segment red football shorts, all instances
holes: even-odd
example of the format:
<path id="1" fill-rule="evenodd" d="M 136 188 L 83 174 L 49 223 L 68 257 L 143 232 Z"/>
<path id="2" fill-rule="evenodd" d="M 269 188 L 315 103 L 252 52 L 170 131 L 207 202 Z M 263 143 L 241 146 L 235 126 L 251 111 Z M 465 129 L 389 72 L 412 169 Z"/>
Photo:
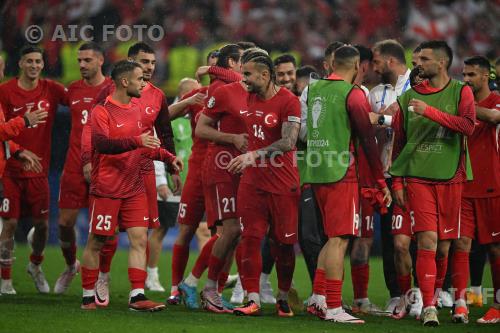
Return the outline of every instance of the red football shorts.
<path id="1" fill-rule="evenodd" d="M 452 184 L 423 184 L 411 182 L 407 184 L 408 199 L 410 208 L 413 213 L 414 225 L 413 232 L 416 233 L 426 231 L 432 231 L 437 232 L 439 240 L 454 239 L 459 238 L 461 231 L 459 222 L 462 187 L 462 183 Z"/>
<path id="2" fill-rule="evenodd" d="M 238 212 L 242 229 L 242 237 L 248 236 L 260 238 L 264 238 L 268 231 L 271 238 L 282 244 L 293 244 L 297 242 L 298 236 L 298 211 L 300 196 L 300 190 L 293 194 L 276 194 L 261 190 L 250 184 L 240 184 L 238 191 Z"/>
<path id="3" fill-rule="evenodd" d="M 117 226 L 121 230 L 125 230 L 134 227 L 141 227 L 148 228 L 149 224 L 148 209 L 148 204 L 145 192 L 128 198 L 121 199 L 100 197 L 90 195 L 89 205 L 90 213 L 89 232 L 97 235 L 110 236 L 114 235 Z"/>
<path id="4" fill-rule="evenodd" d="M 358 237 L 365 238 L 372 238 L 374 234 L 374 230 L 373 228 L 374 224 L 375 208 L 370 204 L 369 200 L 361 197 L 360 200 L 361 209 L 360 214 L 361 218 L 359 230 Z"/>
<path id="5" fill-rule="evenodd" d="M 44 177 L 26 178 L 17 178 L 4 176 L 2 180 L 4 188 L 4 197 L 0 209 L 0 216 L 3 218 L 9 218 L 18 219 L 23 216 L 30 217 L 37 219 L 44 219 L 48 218 L 50 193 L 49 192 L 48 178 Z"/>
<path id="6" fill-rule="evenodd" d="M 201 164 L 189 163 L 188 171 L 185 183 L 182 190 L 178 214 L 178 224 L 191 225 L 197 227 L 202 220 L 205 212 L 205 200 L 203 183 L 202 179 Z"/>
<path id="7" fill-rule="evenodd" d="M 340 181 L 340 182 L 324 184 L 312 184 L 317 202 L 321 212 L 322 216 L 325 233 L 328 238 L 343 236 L 357 236 L 359 233 L 359 192 L 358 183 Z"/>
<path id="8" fill-rule="evenodd" d="M 462 231 L 461 235 L 474 238 L 476 227 L 477 229 L 477 239 L 480 244 L 500 243 L 500 196 L 496 197 L 488 198 L 462 198 L 461 213 L 461 221 Z"/>
<path id="9" fill-rule="evenodd" d="M 239 181 L 232 182 L 228 182 L 208 184 L 204 184 L 205 196 L 205 204 L 207 208 L 207 219 L 208 227 L 210 228 L 216 225 L 216 223 L 227 219 L 236 219 L 238 216 L 236 210 L 236 203 Z"/>
<path id="10" fill-rule="evenodd" d="M 149 217 L 149 228 L 152 229 L 160 227 L 157 199 L 156 178 L 154 172 L 152 173 L 147 173 L 142 175 L 144 180 L 146 195 L 148 203 L 148 210 L 149 212 L 147 216 Z"/>
<path id="11" fill-rule="evenodd" d="M 76 173 L 66 172 L 64 169 L 60 181 L 59 204 L 59 208 L 64 209 L 77 209 L 84 208 L 88 207 L 89 193 L 89 186 L 84 177 L 82 173 Z"/>
<path id="12" fill-rule="evenodd" d="M 411 216 L 412 212 L 409 209 L 408 203 L 406 203 L 405 211 L 398 205 L 394 203 L 392 216 L 391 229 L 391 234 L 394 235 L 401 235 L 399 234 L 405 235 L 412 238 L 413 232 L 413 220 Z"/>

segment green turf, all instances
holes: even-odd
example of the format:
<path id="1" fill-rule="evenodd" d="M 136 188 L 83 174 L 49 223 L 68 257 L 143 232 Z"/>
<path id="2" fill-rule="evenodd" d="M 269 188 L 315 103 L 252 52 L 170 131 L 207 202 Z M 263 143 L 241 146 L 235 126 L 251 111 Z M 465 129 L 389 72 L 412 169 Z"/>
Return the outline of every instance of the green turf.
<path id="1" fill-rule="evenodd" d="M 337 324 L 322 321 L 311 316 L 301 313 L 292 318 L 279 318 L 274 315 L 273 307 L 265 305 L 263 317 L 245 318 L 229 315 L 216 315 L 201 311 L 188 311 L 182 306 L 170 306 L 164 311 L 157 313 L 133 313 L 127 310 L 128 285 L 126 265 L 126 252 L 122 250 L 118 251 L 112 266 L 111 301 L 108 308 L 90 312 L 80 310 L 81 291 L 80 280 L 78 276 L 65 296 L 58 296 L 53 294 L 41 295 L 37 293 L 31 280 L 25 271 L 29 251 L 26 246 L 19 246 L 15 253 L 16 259 L 13 270 L 14 284 L 18 294 L 14 296 L 0 295 L 0 332 L 16 333 L 27 332 L 41 333 L 46 332 L 117 332 L 124 333 L 135 332 L 139 333 L 176 332 L 188 333 L 193 332 L 218 332 L 281 332 L 286 329 L 286 333 L 298 332 L 302 333 L 315 332 L 416 332 L 421 331 L 488 332 L 498 332 L 499 325 L 485 327 L 474 323 L 487 308 L 471 309 L 471 324 L 465 325 L 451 324 L 448 310 L 440 310 L 441 327 L 437 328 L 425 328 L 414 319 L 409 318 L 398 321 L 387 318 L 365 317 L 367 324 L 358 326 Z M 388 295 L 384 284 L 380 258 L 374 258 L 371 262 L 371 275 L 369 293 L 372 300 L 379 305 L 384 305 Z M 46 251 L 43 267 L 52 289 L 59 273 L 65 267 L 59 248 L 49 247 Z M 306 297 L 310 291 L 310 285 L 302 257 L 298 257 L 294 281 L 301 297 Z M 165 280 L 170 277 L 166 270 L 170 268 L 170 252 L 162 254 L 160 270 L 160 276 Z M 346 269 L 346 281 L 343 294 L 346 301 L 351 302 L 352 296 L 349 269 Z M 160 293 L 147 293 L 153 300 L 163 301 L 166 296 Z M 485 287 L 491 286 L 489 267 L 484 274 Z M 191 265 L 196 257 L 195 252 L 190 258 Z M 272 281 L 276 289 L 276 280 Z"/>

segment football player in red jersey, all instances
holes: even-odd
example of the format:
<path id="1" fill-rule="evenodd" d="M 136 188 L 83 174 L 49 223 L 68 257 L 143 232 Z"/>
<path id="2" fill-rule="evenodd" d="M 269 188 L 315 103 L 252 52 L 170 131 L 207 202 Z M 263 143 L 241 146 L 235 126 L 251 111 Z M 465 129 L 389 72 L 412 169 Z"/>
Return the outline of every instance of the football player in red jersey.
<path id="1" fill-rule="evenodd" d="M 40 267 L 43 260 L 43 254 L 48 234 L 49 193 L 48 176 L 50 157 L 51 133 L 58 104 L 65 104 L 66 92 L 63 86 L 51 80 L 41 78 L 41 72 L 44 66 L 42 49 L 35 46 L 27 46 L 22 48 L 19 64 L 21 75 L 8 81 L 0 86 L 0 102 L 7 121 L 18 116 L 40 109 L 49 112 L 45 122 L 33 126 L 25 130 L 17 137 L 13 141 L 31 151 L 40 157 L 43 169 L 41 173 L 24 169 L 22 164 L 19 160 L 13 159 L 8 160 L 3 180 L 4 190 L 4 199 L 0 216 L 4 219 L 2 232 L 0 239 L 2 246 L 2 276 L 4 280 L 10 281 L 11 264 L 13 245 L 13 239 L 18 220 L 21 216 L 21 206 L 25 209 L 22 214 L 33 218 L 34 234 L 28 272 L 33 279 L 37 290 L 42 293 L 47 293 L 51 290 Z M 10 293 L 16 292 L 10 285 Z"/>
<path id="2" fill-rule="evenodd" d="M 215 162 L 218 155 L 225 154 L 234 154 L 234 150 L 241 149 L 245 145 L 244 126 L 232 113 L 227 113 L 215 130 L 215 122 L 211 117 L 210 108 L 216 105 L 214 94 L 218 87 L 225 86 L 228 82 L 216 76 L 207 90 L 207 107 L 198 117 L 195 134 L 199 139 L 212 141 L 208 146 L 205 156 L 201 173 L 205 208 L 209 228 L 214 228 L 223 221 L 229 219 L 233 220 L 236 216 L 235 206 L 226 204 L 226 209 L 221 209 L 224 200 L 235 202 L 235 196 L 239 178 L 230 175 Z M 217 257 L 213 257 L 213 247 L 218 241 L 219 237 L 218 233 L 214 233 L 201 252 L 195 268 L 178 287 L 185 299 L 186 307 L 191 308 L 197 308 L 197 294 L 196 289 L 199 278 L 205 267 L 209 266 L 209 281 L 217 281 L 220 273 L 227 277 L 229 261 L 226 261 L 226 247 L 231 247 L 226 238 L 219 245 L 222 249 L 217 250 Z M 179 235 L 174 246 L 173 271 L 173 281 L 175 275 L 179 276 L 185 266 L 189 252 L 189 242 L 199 222 L 193 214 L 193 207 L 188 207 L 189 201 L 183 203 L 183 200 L 193 200 L 194 196 L 188 192 L 181 199 L 179 211 L 179 221 L 181 228 Z M 240 78 L 242 47 L 235 44 L 228 44 L 220 49 L 216 65 L 232 71 L 235 77 Z M 232 306 L 222 307 L 222 302 L 215 287 L 215 293 L 210 293 L 214 298 L 205 302 L 207 309 L 222 313 Z M 190 191 L 196 190 L 195 183 L 191 183 Z M 228 227 L 227 238 L 233 228 Z M 217 114 L 213 117 L 219 117 L 223 112 Z M 222 141 L 218 136 L 223 135 Z M 220 191 L 219 196 L 216 191 Z M 214 288 L 210 288 L 212 292 Z"/>
<path id="3" fill-rule="evenodd" d="M 447 268 L 449 248 L 452 240 L 460 238 L 462 230 L 460 219 L 460 203 L 463 185 L 471 175 L 467 163 L 468 157 L 465 137 L 473 134 L 475 117 L 474 98 L 470 88 L 450 78 L 447 71 L 454 57 L 451 48 L 443 41 L 428 41 L 420 44 L 421 50 L 418 55 L 420 72 L 419 76 L 425 80 L 398 97 L 398 103 L 393 103 L 388 110 L 394 115 L 392 123 L 394 131 L 393 163 L 390 172 L 393 177 L 393 190 L 396 203 L 402 208 L 408 201 L 417 241 L 417 255 L 416 270 L 423 301 L 423 308 L 421 319 L 424 326 L 435 326 L 439 325 L 434 299 L 435 290 L 442 287 Z M 466 312 L 462 310 L 455 309 L 455 314 Z M 457 320 L 466 319 L 465 316 L 457 316 Z"/>
<path id="4" fill-rule="evenodd" d="M 145 87 L 140 97 L 133 99 L 133 102 L 138 104 L 142 113 L 142 118 L 143 130 L 153 132 L 153 128 L 161 141 L 162 147 L 170 151 L 175 152 L 173 137 L 168 111 L 168 107 L 164 93 L 150 82 L 156 65 L 156 59 L 154 51 L 152 47 L 145 43 L 140 42 L 133 45 L 129 48 L 128 55 L 129 61 L 133 61 L 138 63 L 143 68 L 144 74 Z M 100 263 L 100 272 L 98 281 L 96 285 L 97 297 L 98 304 L 105 307 L 109 302 L 109 273 L 112 259 L 116 250 L 118 241 L 117 237 L 111 237 L 106 243 L 101 252 Z M 157 228 L 159 225 L 158 210 L 156 196 L 156 185 L 153 161 L 146 156 L 141 161 L 141 174 L 144 179 L 149 208 L 150 228 Z M 81 139 L 87 142 L 82 144 L 82 157 L 84 165 L 88 165 L 88 148 L 84 150 L 84 144 L 87 148 L 90 141 L 87 131 L 85 129 Z M 110 85 L 99 94 L 98 101 L 100 101 L 114 90 L 114 85 Z M 178 175 L 173 175 L 174 189 L 181 187 L 181 182 Z"/>
<path id="5" fill-rule="evenodd" d="M 145 158 L 162 160 L 175 170 L 182 169 L 182 161 L 159 146 L 160 141 L 151 135 L 151 131 L 143 131 L 142 105 L 132 102 L 133 97 L 139 98 L 146 84 L 143 78 L 143 70 L 138 63 L 122 60 L 115 65 L 111 75 L 115 85 L 115 90 L 102 105 L 98 105 L 93 109 L 91 121 L 92 137 L 92 171 L 90 193 L 90 234 L 82 258 L 82 284 L 83 290 L 82 309 L 91 310 L 96 308 L 96 296 L 95 287 L 99 272 L 99 253 L 108 236 L 113 236 L 117 227 L 127 230 L 130 244 L 128 272 L 131 288 L 129 299 L 129 309 L 137 311 L 157 311 L 165 308 L 164 304 L 149 301 L 144 295 L 144 286 L 146 278 L 146 251 L 150 209 L 147 200 L 145 185 L 141 172 L 142 166 L 141 161 Z"/>
<path id="6" fill-rule="evenodd" d="M 297 242 L 297 225 L 300 190 L 298 169 L 295 163 L 295 145 L 300 127 L 300 103 L 294 94 L 275 83 L 276 77 L 273 63 L 266 51 L 259 49 L 248 49 L 243 56 L 243 80 L 249 93 L 247 109 L 240 112 L 245 122 L 249 140 L 248 152 L 232 159 L 228 165 L 228 171 L 235 173 L 243 172 L 241 183 L 238 189 L 238 215 L 242 224 L 241 257 L 238 261 L 243 287 L 248 293 L 249 303 L 234 309 L 236 315 L 256 315 L 260 313 L 259 283 L 262 266 L 261 252 L 255 249 L 260 249 L 261 243 L 269 229 L 271 241 L 271 251 L 275 257 L 279 289 L 276 306 L 279 317 L 291 317 L 293 313 L 288 304 L 288 293 L 291 286 L 295 263 L 293 244 Z"/>
<path id="7" fill-rule="evenodd" d="M 487 244 L 494 288 L 492 307 L 476 322 L 484 324 L 500 323 L 500 225 L 498 221 L 500 214 L 500 172 L 499 137 L 498 126 L 500 115 L 500 96 L 490 90 L 488 85 L 490 65 L 489 61 L 481 56 L 475 56 L 465 60 L 463 70 L 464 82 L 472 88 L 476 105 L 477 122 L 473 133 L 469 138 L 468 143 L 474 175 L 474 180 L 465 184 L 462 196 L 461 211 L 461 221 L 466 239 L 461 249 L 455 248 L 453 255 L 453 286 L 455 290 L 455 316 L 467 317 L 467 311 L 464 295 L 469 273 L 468 252 L 470 248 L 470 239 L 477 235 L 477 241 L 481 244 Z M 463 313 L 457 313 L 457 307 L 464 307 Z"/>
<path id="8" fill-rule="evenodd" d="M 205 185 L 209 207 L 208 211 L 215 215 L 211 218 L 209 214 L 208 223 L 210 224 L 215 222 L 222 223 L 222 229 L 213 246 L 209 260 L 208 271 L 208 280 L 201 294 L 202 298 L 202 303 L 207 310 L 219 313 L 227 310 L 223 305 L 222 300 L 218 293 L 217 284 L 219 276 L 223 271 L 226 264 L 231 257 L 240 233 L 240 228 L 236 214 L 236 196 L 240 176 L 231 174 L 225 169 L 225 165 L 231 158 L 246 150 L 247 140 L 246 130 L 240 114 L 246 107 L 247 91 L 240 81 L 215 88 L 208 100 L 207 105 L 200 117 L 196 130 L 196 135 L 201 138 L 212 142 L 209 146 L 207 168 L 205 172 Z M 228 45 L 221 49 L 221 54 L 219 58 L 222 64 L 224 57 L 229 58 L 225 54 L 239 55 L 232 69 L 240 72 L 242 49 L 234 45 Z"/>
<path id="9" fill-rule="evenodd" d="M 76 257 L 76 236 L 74 228 L 80 208 L 88 207 L 88 184 L 84 177 L 81 156 L 81 139 L 83 127 L 89 121 L 90 111 L 94 105 L 96 96 L 105 87 L 111 84 L 111 80 L 102 74 L 102 66 L 104 62 L 104 56 L 102 48 L 95 43 L 90 42 L 81 45 L 79 49 L 77 59 L 82 79 L 71 83 L 68 87 L 67 98 L 71 116 L 71 129 L 68 149 L 65 163 L 61 178 L 59 201 L 59 236 L 62 252 L 67 266 L 56 282 L 53 292 L 60 294 L 65 292 L 80 268 L 80 264 Z"/>

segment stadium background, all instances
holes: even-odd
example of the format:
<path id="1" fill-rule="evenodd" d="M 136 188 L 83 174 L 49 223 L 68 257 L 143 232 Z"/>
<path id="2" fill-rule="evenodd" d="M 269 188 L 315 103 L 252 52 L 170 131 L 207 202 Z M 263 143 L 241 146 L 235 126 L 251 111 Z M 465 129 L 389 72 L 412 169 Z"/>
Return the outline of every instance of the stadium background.
<path id="1" fill-rule="evenodd" d="M 18 51 L 25 42 L 25 29 L 34 23 L 42 28 L 45 36 L 39 44 L 46 50 L 44 75 L 66 84 L 81 77 L 75 56 L 81 43 L 50 39 L 57 24 L 66 27 L 70 25 L 84 26 L 88 24 L 94 27 L 94 41 L 101 42 L 106 51 L 105 74 L 110 64 L 125 57 L 129 46 L 137 41 L 136 36 L 126 43 L 113 38 L 102 42 L 102 25 L 161 25 L 166 33 L 159 42 L 145 41 L 154 46 L 158 62 L 153 82 L 164 90 L 172 102 L 177 84 L 183 77 L 192 77 L 197 67 L 203 63 L 207 53 L 228 41 L 249 40 L 270 51 L 273 56 L 286 52 L 294 54 L 301 64 L 311 64 L 321 69 L 323 50 L 331 41 L 338 40 L 370 46 L 379 39 L 396 38 L 407 48 L 407 54 L 421 41 L 431 39 L 446 39 L 454 51 L 454 60 L 451 69 L 452 76 L 460 77 L 463 58 L 475 54 L 482 54 L 493 60 L 500 54 L 500 30 L 496 22 L 500 16 L 500 1 L 448 0 L 419 0 L 415 1 L 391 0 L 313 0 L 309 1 L 283 0 L 194 0 L 190 1 L 174 0 L 135 0 L 131 1 L 109 0 L 45 0 L 5 0 L 0 8 L 0 53 L 6 60 L 6 76 L 11 77 L 17 74 Z M 53 133 L 50 179 L 51 192 L 50 243 L 57 244 L 57 199 L 60 175 L 64 162 L 70 127 L 70 119 L 67 108 L 59 107 Z M 190 145 L 190 126 L 181 120 L 177 123 L 176 144 Z M 79 243 L 84 244 L 87 230 L 86 212 L 82 211 L 78 220 Z M 22 241 L 30 224 L 27 220 L 18 231 L 18 238 Z M 175 238 L 176 230 L 171 230 L 165 241 L 164 246 L 169 247 Z M 374 252 L 378 251 L 379 238 L 377 234 Z"/>

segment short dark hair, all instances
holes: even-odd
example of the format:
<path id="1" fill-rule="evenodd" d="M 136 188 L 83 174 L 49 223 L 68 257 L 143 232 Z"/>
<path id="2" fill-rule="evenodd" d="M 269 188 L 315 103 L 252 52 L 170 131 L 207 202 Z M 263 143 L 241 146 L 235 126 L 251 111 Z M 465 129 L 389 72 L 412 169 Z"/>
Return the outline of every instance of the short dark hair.
<path id="1" fill-rule="evenodd" d="M 123 75 L 123 74 L 131 72 L 136 68 L 142 68 L 138 63 L 131 61 L 126 60 L 122 60 L 116 63 L 115 63 L 111 72 L 111 79 L 116 83 L 120 80 Z"/>
<path id="2" fill-rule="evenodd" d="M 218 58 L 219 56 L 219 50 L 214 50 L 210 51 L 207 55 L 206 60 L 208 62 L 209 59 L 213 57 Z"/>
<path id="3" fill-rule="evenodd" d="M 391 56 L 398 60 L 402 64 L 406 64 L 405 52 L 404 48 L 400 43 L 393 39 L 389 39 L 377 42 L 373 47 L 373 52 L 377 51 L 384 56 Z"/>
<path id="4" fill-rule="evenodd" d="M 20 57 L 22 57 L 27 54 L 32 53 L 40 53 L 43 57 L 44 53 L 43 49 L 35 45 L 33 45 L 29 44 L 22 47 L 19 53 L 20 55 Z"/>
<path id="5" fill-rule="evenodd" d="M 490 64 L 489 60 L 485 57 L 483 56 L 477 55 L 468 58 L 464 60 L 464 64 L 467 65 L 472 66 L 476 65 L 481 68 L 484 69 L 489 72 L 490 70 Z"/>
<path id="6" fill-rule="evenodd" d="M 420 44 L 418 45 L 417 45 L 413 51 L 413 53 L 417 53 L 421 51 L 422 47 L 421 49 L 421 44 Z"/>
<path id="7" fill-rule="evenodd" d="M 149 45 L 143 42 L 138 42 L 130 47 L 128 51 L 128 57 L 131 58 L 137 56 L 141 51 L 148 54 L 153 54 L 155 53 L 153 48 Z"/>
<path id="8" fill-rule="evenodd" d="M 284 63 L 292 63 L 296 68 L 296 60 L 294 56 L 290 54 L 285 54 L 278 56 L 274 61 L 274 66 L 277 66 Z"/>
<path id="9" fill-rule="evenodd" d="M 324 58 L 326 58 L 330 56 L 339 48 L 347 44 L 344 43 L 339 41 L 335 41 L 331 43 L 330 43 L 325 50 L 324 54 Z"/>
<path id="10" fill-rule="evenodd" d="M 313 73 L 317 73 L 317 69 L 314 67 L 310 65 L 306 65 L 297 69 L 296 74 L 296 78 L 310 78 L 310 75 Z"/>
<path id="11" fill-rule="evenodd" d="M 231 59 L 236 62 L 239 61 L 240 57 L 240 51 L 244 49 L 240 46 L 236 44 L 228 44 L 224 46 L 219 50 L 219 56 L 216 65 L 220 67 L 227 68 L 229 67 L 229 59 Z"/>
<path id="12" fill-rule="evenodd" d="M 239 46 L 244 50 L 251 48 L 255 48 L 256 46 L 257 45 L 253 42 L 247 41 L 240 41 L 236 43 Z"/>
<path id="13" fill-rule="evenodd" d="M 371 49 L 363 45 L 357 44 L 353 46 L 358 50 L 358 51 L 360 55 L 360 62 L 369 61 L 370 63 L 373 59 L 373 53 Z"/>
<path id="14" fill-rule="evenodd" d="M 360 58 L 360 54 L 358 50 L 358 49 L 353 46 L 349 45 L 346 45 L 339 48 L 335 51 L 335 56 L 333 64 L 334 66 L 336 65 L 341 67 L 345 67 L 349 66 L 350 68 L 352 62 L 354 58 Z"/>
<path id="15" fill-rule="evenodd" d="M 90 41 L 91 42 L 87 42 L 81 45 L 78 50 L 80 51 L 91 50 L 95 52 L 99 53 L 104 56 L 104 52 L 101 46 L 98 44 L 94 42 Z"/>
<path id="16" fill-rule="evenodd" d="M 420 44 L 421 49 L 432 49 L 433 51 L 437 50 L 441 51 L 445 53 L 448 59 L 447 64 L 447 69 L 449 69 L 452 63 L 453 59 L 453 54 L 452 50 L 446 41 L 440 40 L 432 40 L 430 41 L 426 41 Z"/>

